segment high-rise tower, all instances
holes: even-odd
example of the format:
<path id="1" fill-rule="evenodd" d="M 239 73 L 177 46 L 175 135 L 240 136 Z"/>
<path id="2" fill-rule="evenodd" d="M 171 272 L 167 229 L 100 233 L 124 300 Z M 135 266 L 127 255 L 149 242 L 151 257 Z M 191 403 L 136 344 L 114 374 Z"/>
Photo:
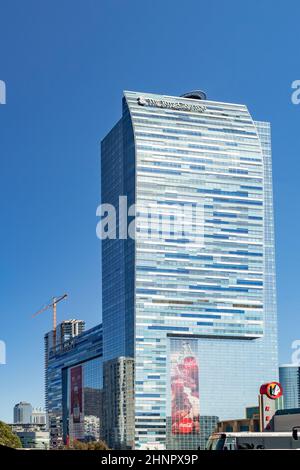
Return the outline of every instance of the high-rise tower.
<path id="1" fill-rule="evenodd" d="M 239 418 L 243 416 L 245 407 L 256 404 L 259 387 L 264 382 L 278 378 L 275 269 L 270 128 L 269 123 L 254 121 L 245 105 L 209 101 L 203 92 L 195 91 L 179 97 L 133 92 L 124 92 L 122 117 L 102 142 L 102 203 L 115 207 L 116 227 L 108 230 L 102 242 L 103 290 L 103 360 L 107 361 L 119 357 L 133 357 L 135 361 L 135 440 L 137 448 L 164 447 L 171 441 L 176 448 L 198 447 L 201 416 L 217 416 L 221 419 Z M 129 237 L 124 227 L 124 206 L 128 208 Z"/>

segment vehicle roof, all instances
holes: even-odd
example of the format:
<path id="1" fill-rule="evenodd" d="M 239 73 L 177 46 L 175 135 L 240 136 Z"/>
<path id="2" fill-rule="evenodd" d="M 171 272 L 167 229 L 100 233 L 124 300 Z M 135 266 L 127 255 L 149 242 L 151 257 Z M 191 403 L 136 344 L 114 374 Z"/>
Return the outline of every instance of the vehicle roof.
<path id="1" fill-rule="evenodd" d="M 292 437 L 292 432 L 220 432 L 216 433 L 212 433 L 211 438 L 217 438 L 221 437 L 225 435 L 227 437 Z"/>

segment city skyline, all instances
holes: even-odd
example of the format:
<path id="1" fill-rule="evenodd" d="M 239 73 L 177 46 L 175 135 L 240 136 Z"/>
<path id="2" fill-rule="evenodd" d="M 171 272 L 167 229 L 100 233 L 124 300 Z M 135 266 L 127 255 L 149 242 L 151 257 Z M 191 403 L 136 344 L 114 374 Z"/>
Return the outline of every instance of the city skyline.
<path id="1" fill-rule="evenodd" d="M 285 39 L 280 44 L 271 25 L 268 30 L 272 38 L 258 56 L 251 52 L 254 39 L 257 49 L 262 38 L 264 21 L 270 13 L 266 5 L 261 6 L 259 19 L 249 7 L 246 33 L 241 40 L 248 56 L 240 58 L 245 68 L 243 74 L 235 66 L 237 55 L 230 59 L 230 50 L 220 55 L 215 38 L 210 45 L 204 40 L 215 20 L 224 32 L 223 15 L 230 22 L 230 11 L 239 5 L 232 1 L 228 12 L 220 5 L 221 15 L 206 5 L 208 20 L 201 31 L 194 29 L 197 25 L 193 18 L 184 16 L 190 49 L 181 50 L 179 65 L 176 49 L 182 47 L 173 34 L 174 47 L 163 34 L 158 39 L 147 25 L 142 50 L 136 45 L 138 56 L 132 70 L 122 76 L 124 60 L 130 60 L 129 50 L 123 49 L 125 55 L 118 65 L 110 61 L 117 45 L 112 44 L 109 51 L 102 50 L 102 62 L 98 65 L 88 47 L 97 52 L 102 35 L 108 32 L 104 19 L 111 11 L 111 6 L 105 5 L 103 16 L 95 4 L 86 10 L 80 8 L 72 18 L 71 31 L 62 52 L 55 56 L 63 37 L 63 25 L 68 13 L 66 6 L 62 6 L 57 38 L 53 45 L 45 38 L 40 45 L 35 43 L 34 33 L 41 30 L 37 23 L 22 49 L 16 50 L 14 44 L 10 46 L 11 55 L 6 53 L 1 74 L 7 85 L 7 104 L 0 107 L 0 151 L 4 158 L 2 175 L 3 207 L 2 255 L 4 300 L 1 313 L 3 323 L 0 339 L 7 343 L 7 365 L 0 365 L 1 398 L 0 419 L 11 421 L 13 404 L 25 400 L 43 407 L 43 336 L 51 327 L 50 313 L 32 321 L 29 316 L 51 296 L 67 291 L 70 299 L 58 308 L 59 321 L 70 318 L 84 319 L 90 328 L 101 322 L 100 244 L 96 237 L 96 208 L 100 201 L 99 189 L 100 173 L 99 141 L 119 116 L 119 103 L 123 89 L 133 89 L 176 96 L 196 87 L 204 89 L 212 101 L 246 103 L 255 119 L 271 121 L 272 127 L 275 203 L 275 231 L 278 280 L 280 362 L 290 362 L 293 341 L 298 339 L 296 286 L 298 254 L 296 250 L 296 236 L 298 221 L 292 218 L 297 211 L 297 197 L 291 197 L 299 165 L 296 158 L 299 148 L 297 130 L 300 108 L 291 103 L 291 83 L 297 76 L 297 66 L 293 64 L 292 51 L 283 59 L 288 71 L 278 68 L 274 44 L 286 50 L 293 42 L 293 31 L 286 31 Z M 73 52 L 73 40 L 78 41 L 83 33 L 88 41 L 80 44 L 79 56 L 84 65 L 82 71 Z M 120 4 L 113 29 L 115 35 L 125 13 L 129 19 L 131 11 Z M 231 48 L 243 29 L 232 21 L 228 38 Z M 25 60 L 26 47 L 34 48 L 45 69 L 37 67 L 36 59 Z M 191 49 L 198 51 L 193 45 L 203 40 L 205 53 L 200 50 L 201 63 L 194 63 Z M 16 22 L 28 22 L 33 2 L 29 2 L 29 9 L 17 13 Z M 1 47 L 11 37 L 6 25 L 0 33 Z M 151 78 L 147 74 L 158 59 L 160 67 L 159 74 Z M 258 34 L 250 39 L 251 23 L 258 20 Z M 89 31 L 79 24 L 82 13 L 92 26 Z M 147 16 L 162 27 L 162 21 L 148 8 Z M 170 14 L 177 25 L 181 24 L 180 13 L 176 9 Z M 49 26 L 56 20 L 49 8 Z M 24 83 L 19 82 L 19 68 L 23 69 Z M 104 67 L 108 70 L 108 79 L 101 79 Z M 279 22 L 279 13 L 272 11 L 273 20 Z M 256 75 L 260 71 L 266 78 L 257 81 Z M 164 41 L 165 47 L 160 53 L 159 40 Z M 224 68 L 227 60 L 232 66 L 231 71 Z M 30 367 L 24 367 L 24 348 L 27 352 L 26 364 Z M 59 75 L 60 66 L 64 69 L 65 79 Z M 69 62 L 64 63 L 64 53 L 69 54 Z M 7 6 L 7 15 L 16 14 Z M 106 31 L 99 33 L 99 22 Z M 20 61 L 16 66 L 14 56 Z"/>

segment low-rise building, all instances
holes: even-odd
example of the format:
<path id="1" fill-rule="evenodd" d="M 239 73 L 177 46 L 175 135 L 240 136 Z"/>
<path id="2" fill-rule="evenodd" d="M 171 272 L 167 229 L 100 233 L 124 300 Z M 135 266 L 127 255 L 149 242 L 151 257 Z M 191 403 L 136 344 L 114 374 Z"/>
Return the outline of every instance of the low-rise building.
<path id="1" fill-rule="evenodd" d="M 250 407 L 246 407 L 245 412 L 245 418 L 240 419 L 226 420 L 220 421 L 217 425 L 215 432 L 260 432 L 260 425 L 259 406 L 252 406 Z"/>
<path id="2" fill-rule="evenodd" d="M 274 431 L 279 432 L 291 432 L 294 426 L 300 426 L 300 408 L 292 408 L 294 409 L 288 408 L 290 409 L 277 410 L 273 418 L 274 424 Z"/>
<path id="3" fill-rule="evenodd" d="M 46 450 L 50 448 L 50 434 L 47 428 L 46 423 L 39 424 L 35 423 L 14 423 L 9 425 L 13 433 L 17 435 L 20 438 L 23 448 L 28 448 L 41 449 Z"/>
<path id="4" fill-rule="evenodd" d="M 24 430 L 22 431 L 17 431 L 16 434 L 20 439 L 22 444 L 23 449 L 24 448 L 30 448 L 35 449 L 48 450 L 50 447 L 50 435 L 48 431 L 34 431 Z"/>
<path id="5" fill-rule="evenodd" d="M 259 424 L 259 419 L 257 418 L 242 418 L 244 419 L 228 420 L 222 421 L 217 424 L 217 427 L 216 432 L 259 432 L 260 429 Z"/>

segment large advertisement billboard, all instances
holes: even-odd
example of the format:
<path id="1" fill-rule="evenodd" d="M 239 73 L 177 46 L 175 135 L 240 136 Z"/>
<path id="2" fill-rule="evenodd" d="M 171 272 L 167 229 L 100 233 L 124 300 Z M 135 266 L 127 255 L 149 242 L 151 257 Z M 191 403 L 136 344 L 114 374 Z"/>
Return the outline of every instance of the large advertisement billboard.
<path id="1" fill-rule="evenodd" d="M 172 434 L 196 434 L 200 432 L 199 377 L 198 345 L 197 340 L 189 339 L 174 339 L 170 340 L 170 368 L 171 418 Z"/>

